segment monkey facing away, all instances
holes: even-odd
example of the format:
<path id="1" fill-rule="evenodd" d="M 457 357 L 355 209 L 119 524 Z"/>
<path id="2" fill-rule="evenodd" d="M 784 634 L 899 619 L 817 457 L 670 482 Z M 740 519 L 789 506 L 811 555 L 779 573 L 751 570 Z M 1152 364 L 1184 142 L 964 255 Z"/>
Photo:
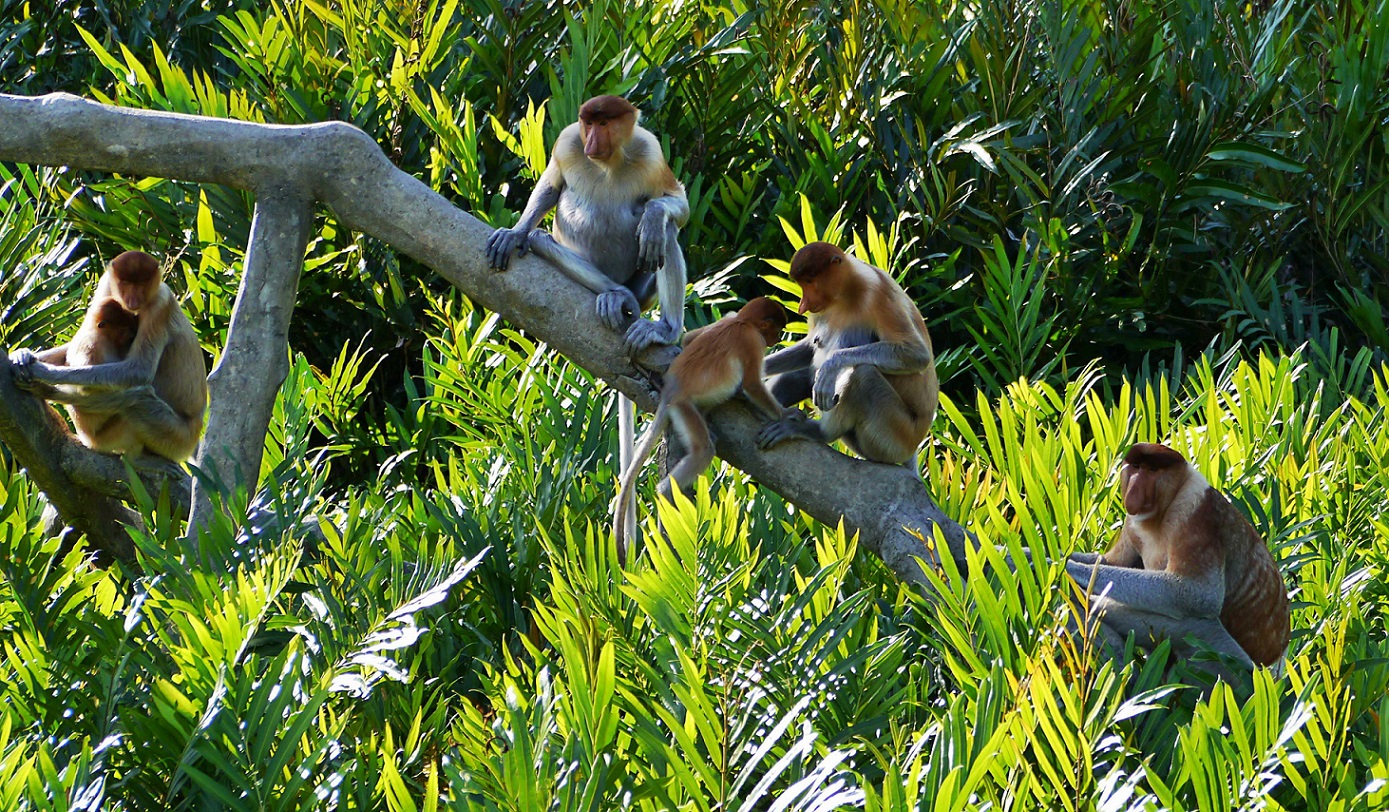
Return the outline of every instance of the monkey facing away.
<path id="1" fill-rule="evenodd" d="M 580 107 L 579 120 L 565 128 L 554 145 L 551 158 L 515 227 L 496 229 L 485 246 L 492 268 L 506 269 L 512 250 L 530 250 L 597 295 L 597 312 L 604 325 L 618 330 L 629 316 L 637 316 L 624 337 L 629 352 L 636 353 L 653 344 L 675 344 L 682 331 L 687 266 L 678 243 L 679 230 L 690 218 L 686 192 L 664 159 L 658 140 L 638 124 L 639 110 L 621 96 L 592 97 Z M 658 324 L 640 318 L 642 311 L 651 305 L 653 293 L 658 294 L 662 314 Z M 535 227 L 549 210 L 555 209 L 554 235 Z"/>
<path id="2" fill-rule="evenodd" d="M 781 405 L 790 405 L 810 397 L 822 416 L 818 422 L 794 411 L 760 431 L 757 444 L 764 449 L 797 436 L 828 443 L 843 438 L 850 448 L 868 460 L 893 464 L 910 463 L 929 430 L 938 403 L 939 389 L 930 337 L 921 314 L 902 288 L 883 271 L 853 258 L 834 245 L 818 242 L 805 245 L 793 256 L 789 276 L 803 288 L 798 313 L 810 313 L 807 338 L 766 358 L 771 390 Z"/>
<path id="3" fill-rule="evenodd" d="M 202 432 L 207 399 L 206 367 L 196 335 L 169 287 L 163 283 L 157 261 L 147 253 L 129 250 L 113 259 L 98 284 L 92 301 L 95 309 L 106 299 L 114 299 L 125 312 L 138 319 L 134 338 L 124 358 L 93 364 L 82 349 L 101 339 L 90 334 L 97 324 L 88 320 L 70 343 L 37 353 L 19 349 L 12 357 L 12 372 L 16 385 L 49 400 L 65 403 L 83 413 L 113 416 L 95 437 L 97 450 L 137 455 L 146 453 L 178 462 L 194 455 Z"/>
<path id="4" fill-rule="evenodd" d="M 119 362 L 127 356 L 138 332 L 139 316 L 124 309 L 116 298 L 94 299 L 87 311 L 82 327 L 67 345 L 66 361 L 70 366 L 86 366 Z M 116 414 L 83 409 L 68 403 L 67 409 L 81 441 L 90 448 L 101 451 L 122 447 L 125 443 L 125 422 Z"/>
<path id="5" fill-rule="evenodd" d="M 634 484 L 643 464 L 668 421 L 673 425 L 688 452 L 671 470 L 659 487 L 661 494 L 670 499 L 673 486 L 687 489 L 714 458 L 714 449 L 708 426 L 700 412 L 726 402 L 740 391 L 771 421 L 781 416 L 783 410 L 762 382 L 763 359 L 766 348 L 778 340 L 787 320 L 782 306 L 763 296 L 749 301 L 738 312 L 688 334 L 685 347 L 667 371 L 661 397 L 652 422 L 641 439 L 632 463 L 623 471 L 614 509 L 614 527 L 620 560 L 625 563 L 627 546 L 632 533 Z"/>
<path id="6" fill-rule="evenodd" d="M 1093 590 L 1090 617 L 1099 620 L 1120 641 L 1132 631 L 1140 644 L 1167 638 L 1181 655 L 1193 653 L 1185 638 L 1193 636 L 1247 666 L 1276 664 L 1284 654 L 1290 638 L 1290 612 L 1288 596 L 1279 569 L 1265 543 L 1247 519 L 1178 452 L 1161 444 L 1139 443 L 1127 451 L 1120 477 L 1126 519 L 1116 541 L 1105 554 L 1074 553 L 1067 562 L 1067 571 L 1076 582 Z"/>

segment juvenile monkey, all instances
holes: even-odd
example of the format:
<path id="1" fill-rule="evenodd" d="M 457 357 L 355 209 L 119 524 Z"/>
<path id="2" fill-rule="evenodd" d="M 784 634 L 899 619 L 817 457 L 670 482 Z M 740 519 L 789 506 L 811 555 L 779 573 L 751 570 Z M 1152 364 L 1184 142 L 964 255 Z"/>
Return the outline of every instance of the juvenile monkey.
<path id="1" fill-rule="evenodd" d="M 764 449 L 797 436 L 825 442 L 843 438 L 850 448 L 868 460 L 900 465 L 914 460 L 917 449 L 928 432 L 937 407 L 939 388 L 930 336 L 920 312 L 902 288 L 883 271 L 851 257 L 832 244 L 817 242 L 805 245 L 793 256 L 789 276 L 803 289 L 798 313 L 810 313 L 807 338 L 766 358 L 771 391 L 785 407 L 811 397 L 822 418 L 816 422 L 795 411 L 761 430 L 758 445 Z"/>
<path id="2" fill-rule="evenodd" d="M 16 385 L 49 400 L 65 403 L 84 413 L 114 416 L 102 428 L 93 449 L 137 455 L 145 452 L 178 462 L 193 456 L 201 436 L 207 399 L 206 366 L 195 334 L 169 287 L 163 283 L 157 261 L 147 253 L 129 250 L 113 259 L 98 284 L 93 298 L 94 306 L 113 298 L 125 312 L 138 319 L 135 337 L 123 359 L 99 364 L 82 363 L 81 349 L 95 341 L 86 323 L 71 343 L 36 353 L 21 349 L 12 356 L 12 374 Z"/>
<path id="3" fill-rule="evenodd" d="M 73 366 L 87 366 L 119 362 L 127 356 L 138 332 L 139 319 L 137 315 L 125 310 L 116 298 L 94 299 L 88 309 L 82 326 L 67 346 L 66 361 Z M 102 451 L 121 445 L 123 432 L 108 432 L 107 427 L 117 421 L 122 429 L 125 423 L 114 414 L 83 409 L 68 403 L 67 409 L 81 441 L 90 448 Z"/>
<path id="4" fill-rule="evenodd" d="M 633 462 L 623 471 L 614 510 L 614 526 L 620 560 L 624 562 L 631 533 L 634 484 L 643 463 L 668 422 L 673 425 L 688 453 L 673 468 L 658 490 L 669 499 L 674 487 L 688 488 L 713 459 L 714 451 L 709 429 L 699 410 L 712 408 L 732 398 L 740 391 L 769 419 L 776 420 L 783 411 L 762 381 L 763 357 L 767 347 L 778 340 L 787 320 L 782 306 L 763 296 L 750 301 L 738 312 L 688 334 L 684 349 L 667 371 L 661 397 L 652 422 L 639 443 Z"/>
<path id="5" fill-rule="evenodd" d="M 1175 651 L 1188 655 L 1192 649 L 1183 642 L 1188 635 L 1202 639 L 1215 650 L 1249 666 L 1274 664 L 1283 656 L 1290 638 L 1290 605 L 1279 569 L 1265 543 L 1245 517 L 1178 452 L 1160 444 L 1140 443 L 1128 450 L 1120 476 L 1120 487 L 1127 516 L 1114 545 L 1104 554 L 1076 553 L 1067 561 L 1067 572 L 1082 586 L 1090 585 L 1094 596 L 1089 612 L 1121 640 L 1133 631 L 1140 643 L 1170 638 Z"/>

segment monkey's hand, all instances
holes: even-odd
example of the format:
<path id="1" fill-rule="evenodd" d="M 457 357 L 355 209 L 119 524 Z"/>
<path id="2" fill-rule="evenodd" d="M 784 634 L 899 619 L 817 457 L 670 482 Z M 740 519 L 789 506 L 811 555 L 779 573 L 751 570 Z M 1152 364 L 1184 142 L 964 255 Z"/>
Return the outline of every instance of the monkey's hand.
<path id="1" fill-rule="evenodd" d="M 818 425 L 798 409 L 788 409 L 780 419 L 766 425 L 757 433 L 756 442 L 759 449 L 765 450 L 791 439 L 820 439 Z"/>
<path id="2" fill-rule="evenodd" d="M 838 390 L 841 373 L 850 366 L 836 360 L 835 356 L 831 355 L 819 368 L 816 374 L 812 390 L 812 401 L 817 409 L 822 413 L 830 411 L 836 406 L 839 399 Z"/>
<path id="3" fill-rule="evenodd" d="M 636 355 L 651 346 L 659 344 L 664 345 L 673 345 L 676 341 L 679 328 L 663 319 L 658 322 L 653 322 L 646 319 L 638 319 L 629 327 L 624 340 L 624 348 L 629 355 Z"/>
<path id="4" fill-rule="evenodd" d="M 669 218 L 665 208 L 648 204 L 637 227 L 638 247 L 637 267 L 639 271 L 650 272 L 664 266 L 667 241 L 666 229 Z"/>
<path id="5" fill-rule="evenodd" d="M 528 248 L 529 229 L 519 228 L 499 228 L 490 235 L 486 245 L 486 252 L 490 266 L 495 270 L 505 270 L 508 266 L 511 252 L 515 250 L 521 255 L 525 254 Z"/>
<path id="6" fill-rule="evenodd" d="M 629 318 L 640 314 L 640 305 L 632 292 L 624 286 L 615 286 L 597 296 L 597 314 L 604 326 L 614 331 L 621 330 Z M 637 324 L 644 323 L 644 320 L 638 319 Z"/>
<path id="7" fill-rule="evenodd" d="M 10 357 L 12 380 L 17 388 L 27 391 L 34 391 L 44 385 L 36 379 L 35 370 L 36 365 L 42 364 L 31 350 L 25 349 L 18 349 Z"/>

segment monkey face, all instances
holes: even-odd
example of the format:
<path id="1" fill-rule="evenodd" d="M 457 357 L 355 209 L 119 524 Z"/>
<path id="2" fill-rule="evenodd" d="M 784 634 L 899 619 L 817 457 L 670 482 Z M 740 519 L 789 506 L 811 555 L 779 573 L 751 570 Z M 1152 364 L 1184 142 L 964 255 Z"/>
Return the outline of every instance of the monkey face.
<path id="1" fill-rule="evenodd" d="M 631 137 L 636 120 L 636 108 L 619 96 L 600 96 L 586 101 L 579 111 L 580 135 L 584 145 L 585 155 L 590 159 L 603 164 L 612 159 Z"/>
<path id="2" fill-rule="evenodd" d="M 1127 454 L 1120 475 L 1121 492 L 1126 513 L 1136 519 L 1146 519 L 1163 513 L 1170 504 L 1185 481 L 1188 470 L 1185 458 L 1178 452 L 1159 444 L 1136 444 Z"/>
<path id="3" fill-rule="evenodd" d="M 800 314 L 821 312 L 834 301 L 836 291 L 848 272 L 847 267 L 847 255 L 836 246 L 823 242 L 814 242 L 804 246 L 796 252 L 791 261 L 790 277 L 802 287 L 802 300 L 798 308 Z"/>
<path id="4" fill-rule="evenodd" d="M 110 268 L 113 278 L 112 292 L 123 308 L 132 313 L 138 313 L 148 299 L 153 298 L 157 291 L 161 280 L 159 265 L 155 259 L 147 253 L 139 251 L 128 251 L 119 255 L 111 261 Z"/>

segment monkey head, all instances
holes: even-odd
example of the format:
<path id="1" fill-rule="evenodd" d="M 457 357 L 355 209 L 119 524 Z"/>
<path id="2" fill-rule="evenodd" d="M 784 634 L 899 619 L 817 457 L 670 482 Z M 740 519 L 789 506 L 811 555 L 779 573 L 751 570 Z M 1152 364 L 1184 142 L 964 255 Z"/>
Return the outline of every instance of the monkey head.
<path id="1" fill-rule="evenodd" d="M 1124 464 L 1120 474 L 1120 488 L 1126 513 L 1136 520 L 1160 519 L 1189 476 L 1189 465 L 1180 453 L 1163 445 L 1151 443 L 1140 443 L 1132 446 L 1124 458 Z"/>
<path id="2" fill-rule="evenodd" d="M 579 113 L 580 133 L 585 155 L 597 163 L 607 163 L 615 157 L 621 157 L 621 149 L 631 137 L 638 118 L 638 109 L 625 99 L 614 94 L 591 98 L 581 106 Z"/>
<path id="3" fill-rule="evenodd" d="M 127 350 L 133 342 L 138 331 L 139 319 L 138 315 L 125 309 L 119 300 L 113 297 L 101 299 L 96 308 L 96 327 L 113 346 L 123 351 Z"/>
<path id="4" fill-rule="evenodd" d="M 844 287 L 854 277 L 849 258 L 839 247 L 825 242 L 813 242 L 804 246 L 796 252 L 791 261 L 790 276 L 802 289 L 802 298 L 797 310 L 799 314 L 818 313 L 830 306 L 842 295 Z"/>
<path id="5" fill-rule="evenodd" d="M 755 325 L 768 346 L 773 346 L 779 341 L 787 320 L 785 309 L 778 303 L 766 297 L 757 297 L 748 301 L 739 312 L 739 318 Z"/>
<path id="6" fill-rule="evenodd" d="M 144 305 L 155 298 L 162 280 L 159 265 L 153 256 L 141 251 L 127 251 L 114 258 L 110 263 L 109 272 L 112 276 L 111 292 L 123 308 L 133 314 L 137 314 Z"/>

